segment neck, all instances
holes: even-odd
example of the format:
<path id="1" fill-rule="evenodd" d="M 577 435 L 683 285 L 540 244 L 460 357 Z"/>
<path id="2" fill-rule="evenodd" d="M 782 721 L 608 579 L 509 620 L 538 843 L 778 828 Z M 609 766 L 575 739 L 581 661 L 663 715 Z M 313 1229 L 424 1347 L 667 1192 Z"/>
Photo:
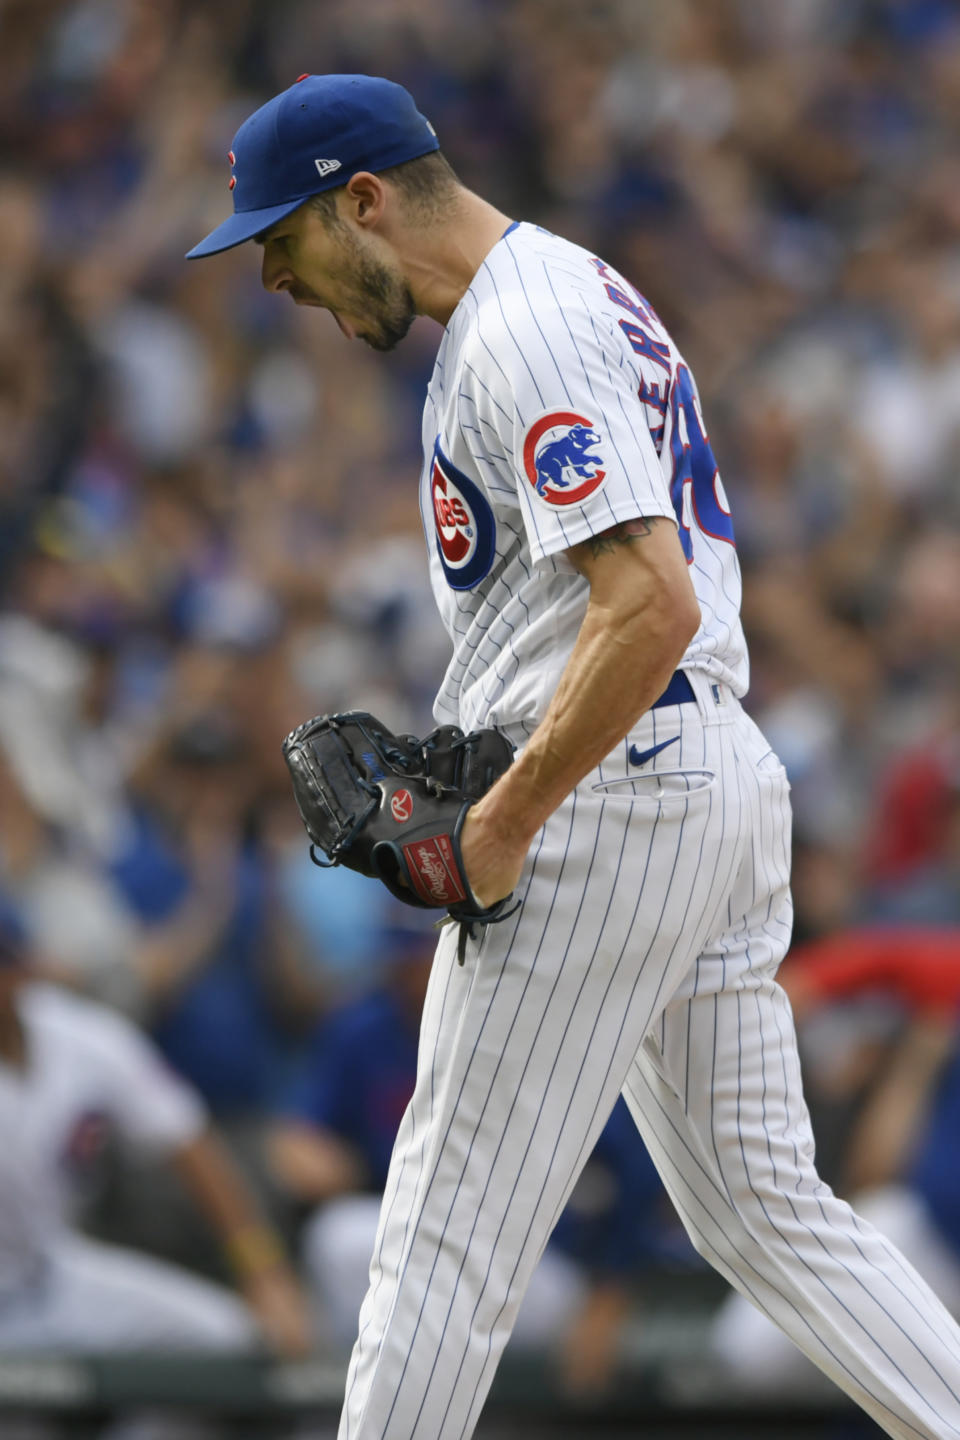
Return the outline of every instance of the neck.
<path id="1" fill-rule="evenodd" d="M 435 226 L 419 229 L 412 235 L 403 260 L 404 269 L 418 312 L 446 325 L 490 250 L 494 247 L 510 224 L 510 218 L 472 192 L 461 188 L 456 205 L 448 218 Z"/>

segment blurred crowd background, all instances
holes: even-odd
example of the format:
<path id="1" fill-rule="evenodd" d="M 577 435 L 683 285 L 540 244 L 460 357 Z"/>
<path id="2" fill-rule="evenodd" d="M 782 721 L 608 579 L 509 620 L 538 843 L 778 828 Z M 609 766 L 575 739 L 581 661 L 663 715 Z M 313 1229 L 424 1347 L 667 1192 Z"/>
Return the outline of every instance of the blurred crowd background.
<path id="1" fill-rule="evenodd" d="M 960 1254 L 960 1141 L 942 1118 L 955 1093 L 960 910 L 960 12 L 949 0 L 25 0 L 5 0 L 0 24 L 0 890 L 16 908 L 35 967 L 140 1026 L 206 1107 L 295 1260 L 315 1203 L 353 1188 L 375 1192 L 380 1170 L 360 1153 L 361 1106 L 332 1101 L 317 1068 L 340 1071 L 382 996 L 410 990 L 431 936 L 389 910 L 377 887 L 312 868 L 279 751 L 282 735 L 310 713 L 364 707 L 422 735 L 448 650 L 428 593 L 416 493 L 421 402 L 440 331 L 424 319 L 389 358 L 345 342 L 331 319 L 264 294 L 252 246 L 191 265 L 182 254 L 230 209 L 228 147 L 243 117 L 303 72 L 366 70 L 408 85 L 462 180 L 504 209 L 579 241 L 623 270 L 656 306 L 692 366 L 733 512 L 744 576 L 753 683 L 747 703 L 788 765 L 795 806 L 796 989 L 825 1173 L 841 1188 L 904 1186 Z M 118 1161 L 83 1218 L 101 1234 L 231 1278 L 185 1219 L 176 1190 L 140 1190 Z M 694 1263 L 658 1212 L 622 1234 L 620 1258 L 599 1257 L 596 1275 Z M 927 1061 L 897 1147 L 879 1081 L 920 1051 Z M 348 1146 L 322 1181 L 301 1148 L 311 1117 Z M 922 1147 L 939 1122 L 946 1158 L 924 1190 Z M 370 1100 L 380 1132 L 397 1118 L 381 1096 Z M 608 1330 L 624 1313 L 606 1295 Z"/>

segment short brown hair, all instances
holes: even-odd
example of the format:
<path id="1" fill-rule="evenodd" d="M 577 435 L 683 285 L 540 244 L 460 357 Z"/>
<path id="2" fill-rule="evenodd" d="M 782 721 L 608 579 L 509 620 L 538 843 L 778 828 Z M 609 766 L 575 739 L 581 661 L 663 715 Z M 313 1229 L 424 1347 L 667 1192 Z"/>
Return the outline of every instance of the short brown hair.
<path id="1" fill-rule="evenodd" d="M 425 218 L 437 217 L 452 200 L 459 185 L 458 177 L 441 151 L 435 151 L 383 170 L 378 173 L 398 190 L 409 207 Z M 336 188 L 313 195 L 307 203 L 330 224 L 336 223 Z"/>

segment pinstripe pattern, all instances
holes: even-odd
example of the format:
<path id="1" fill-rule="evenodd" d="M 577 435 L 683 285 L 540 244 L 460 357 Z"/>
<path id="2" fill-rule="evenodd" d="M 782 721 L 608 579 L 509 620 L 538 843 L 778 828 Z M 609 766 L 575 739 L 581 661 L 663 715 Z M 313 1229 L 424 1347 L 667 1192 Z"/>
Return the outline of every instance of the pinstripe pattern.
<path id="1" fill-rule="evenodd" d="M 789 787 L 778 760 L 735 698 L 746 688 L 747 661 L 739 619 L 740 578 L 733 545 L 697 531 L 690 571 L 704 621 L 683 662 L 697 702 L 652 709 L 550 817 L 529 852 L 513 917 L 486 930 L 461 967 L 452 928 L 440 939 L 424 1009 L 416 1090 L 397 1135 L 347 1388 L 339 1440 L 465 1440 L 472 1434 L 530 1276 L 620 1092 L 624 1094 L 688 1231 L 700 1251 L 896 1438 L 960 1440 L 960 1331 L 907 1262 L 819 1181 L 789 1007 L 774 977 L 791 937 Z M 435 714 L 465 727 L 498 723 L 521 747 L 539 723 L 569 655 L 586 609 L 587 586 L 562 553 L 569 545 L 632 515 L 672 515 L 669 386 L 681 361 L 661 326 L 624 282 L 575 247 L 530 226 L 518 226 L 494 248 L 455 312 L 443 338 L 424 413 L 424 452 L 447 466 L 438 480 L 428 458 L 420 493 L 433 585 L 454 649 Z M 603 434 L 606 480 L 569 506 L 539 497 L 523 467 L 524 437 L 558 409 L 585 416 Z M 486 575 L 451 571 L 439 538 L 487 536 L 496 536 Z M 628 309 L 644 321 L 638 354 L 618 325 Z M 455 518 L 456 484 L 477 514 Z M 640 766 L 628 757 L 665 745 Z"/>
<path id="2" fill-rule="evenodd" d="M 549 820 L 527 862 L 523 907 L 509 924 L 490 928 L 464 968 L 456 965 L 452 933 L 440 940 L 424 1013 L 418 1084 L 393 1159 L 341 1428 L 341 1440 L 456 1440 L 471 1435 L 529 1277 L 621 1088 L 675 1203 L 698 1248 L 895 1437 L 960 1437 L 960 1343 L 954 1323 L 907 1263 L 818 1179 L 788 1004 L 773 977 L 789 937 L 787 782 L 756 728 L 730 695 L 703 724 L 697 706 L 648 713 L 628 739 L 643 748 L 655 734 L 681 733 L 679 765 L 658 754 L 649 770 L 673 790 L 657 802 L 646 779 L 629 799 L 614 783 L 630 774 L 621 745 Z"/>
<path id="3" fill-rule="evenodd" d="M 670 494 L 672 417 L 642 404 L 638 391 L 657 386 L 665 393 L 670 376 L 663 366 L 633 352 L 619 325 L 628 313 L 606 296 L 604 283 L 619 278 L 607 270 L 602 278 L 587 251 L 529 225 L 519 225 L 493 249 L 455 311 L 441 343 L 423 414 L 424 454 L 430 457 L 436 440 L 454 466 L 482 487 L 496 523 L 496 584 L 481 583 L 469 590 L 451 590 L 438 554 L 429 462 L 423 469 L 421 503 L 435 596 L 455 649 L 437 699 L 436 718 L 472 728 L 492 724 L 507 728 L 538 721 L 559 679 L 583 617 L 587 591 L 562 551 L 620 521 L 641 515 L 677 517 Z M 552 505 L 537 496 L 523 471 L 524 432 L 540 414 L 560 409 L 584 414 L 598 426 L 606 479 L 596 492 L 578 505 Z M 735 549 L 728 543 L 700 535 L 690 573 L 705 621 L 684 658 L 743 694 L 747 681 L 747 659 L 739 617 L 740 578 Z M 644 323 L 677 367 L 682 359 L 658 321 Z"/>

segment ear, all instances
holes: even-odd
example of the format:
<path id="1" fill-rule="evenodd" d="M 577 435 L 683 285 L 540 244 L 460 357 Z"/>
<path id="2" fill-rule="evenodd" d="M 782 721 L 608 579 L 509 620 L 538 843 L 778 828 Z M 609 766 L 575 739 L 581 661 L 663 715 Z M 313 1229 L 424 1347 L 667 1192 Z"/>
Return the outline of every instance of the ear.
<path id="1" fill-rule="evenodd" d="M 365 228 L 375 228 L 382 218 L 387 204 L 387 188 L 379 176 L 370 172 L 357 172 L 344 187 L 344 201 L 347 212 L 357 223 Z"/>

